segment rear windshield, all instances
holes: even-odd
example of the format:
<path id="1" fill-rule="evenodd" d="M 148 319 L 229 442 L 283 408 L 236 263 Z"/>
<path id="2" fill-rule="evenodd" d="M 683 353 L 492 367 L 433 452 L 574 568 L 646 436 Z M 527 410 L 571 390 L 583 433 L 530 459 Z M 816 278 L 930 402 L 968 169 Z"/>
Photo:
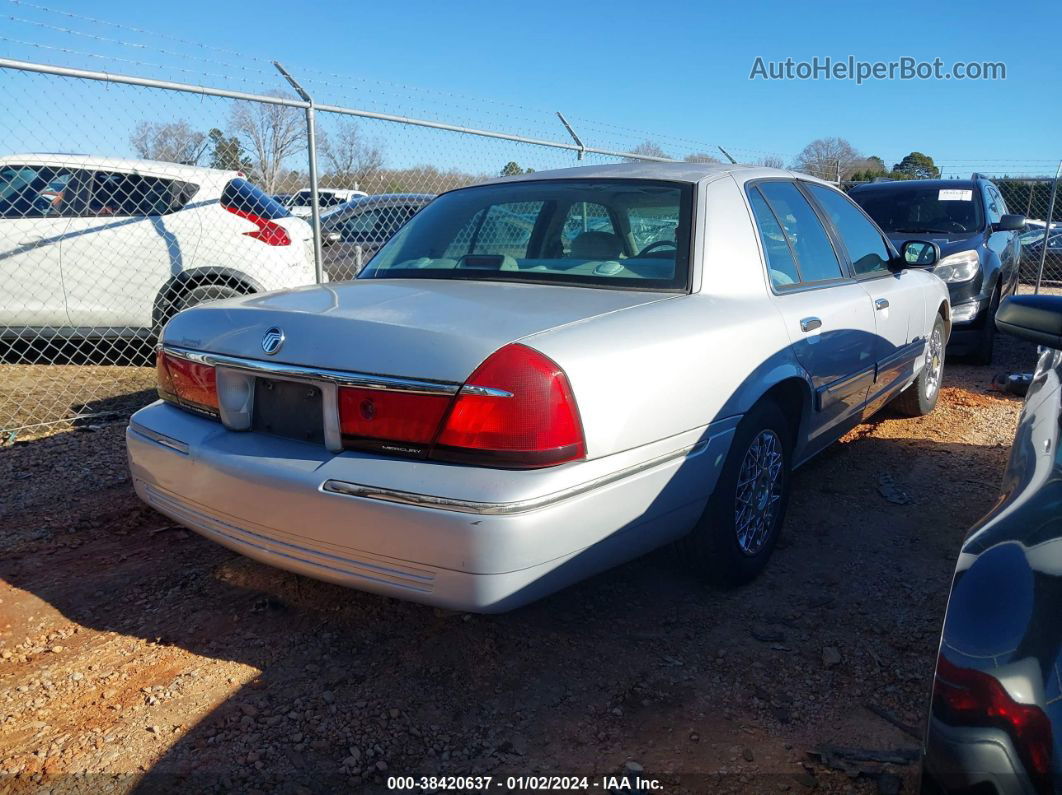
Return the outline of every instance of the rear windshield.
<path id="1" fill-rule="evenodd" d="M 288 209 L 271 196 L 243 178 L 234 178 L 226 185 L 222 193 L 221 204 L 227 209 L 231 208 L 257 216 L 264 219 L 277 219 L 291 216 Z"/>
<path id="2" fill-rule="evenodd" d="M 508 183 L 463 189 L 443 195 L 422 210 L 376 254 L 359 278 L 416 278 L 543 282 L 649 289 L 678 289 L 687 286 L 693 186 L 642 180 L 553 180 Z"/>
<path id="3" fill-rule="evenodd" d="M 970 188 L 958 188 L 920 187 L 912 184 L 901 189 L 852 191 L 851 196 L 877 223 L 885 232 L 906 233 L 975 233 L 983 228 L 983 216 L 978 190 Z"/>

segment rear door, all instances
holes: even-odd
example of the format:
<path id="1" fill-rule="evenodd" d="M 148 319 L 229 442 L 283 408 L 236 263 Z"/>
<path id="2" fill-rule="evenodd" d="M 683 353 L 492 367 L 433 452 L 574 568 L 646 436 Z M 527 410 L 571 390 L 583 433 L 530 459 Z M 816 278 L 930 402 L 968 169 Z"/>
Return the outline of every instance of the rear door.
<path id="1" fill-rule="evenodd" d="M 851 423 L 859 419 L 874 375 L 874 310 L 867 292 L 851 277 L 813 206 L 792 180 L 762 180 L 749 187 L 748 194 L 763 244 L 775 305 L 782 316 L 797 359 L 809 375 L 816 391 L 808 438 L 808 455 L 829 443 Z"/>
<path id="2" fill-rule="evenodd" d="M 200 218 L 196 212 L 178 212 L 197 190 L 197 186 L 176 180 L 121 172 L 96 171 L 91 174 L 91 188 L 87 207 L 82 216 L 73 220 L 62 243 L 62 272 L 71 323 L 76 326 L 106 328 L 146 328 L 151 326 L 153 304 L 162 287 L 191 263 L 200 235 Z"/>
<path id="3" fill-rule="evenodd" d="M 891 250 L 879 230 L 860 208 L 840 192 L 818 184 L 804 182 L 803 187 L 815 200 L 826 218 L 854 277 L 870 297 L 874 308 L 874 325 L 876 337 L 874 346 L 875 374 L 868 398 L 866 414 L 873 413 L 912 377 L 917 358 L 923 353 L 926 339 L 923 280 L 912 269 L 890 270 Z"/>
<path id="4" fill-rule="evenodd" d="M 7 164 L 0 167 L 0 331 L 8 331 L 4 327 L 59 327 L 69 325 L 61 271 L 61 242 L 78 207 L 77 172 L 67 168 L 30 164 Z"/>

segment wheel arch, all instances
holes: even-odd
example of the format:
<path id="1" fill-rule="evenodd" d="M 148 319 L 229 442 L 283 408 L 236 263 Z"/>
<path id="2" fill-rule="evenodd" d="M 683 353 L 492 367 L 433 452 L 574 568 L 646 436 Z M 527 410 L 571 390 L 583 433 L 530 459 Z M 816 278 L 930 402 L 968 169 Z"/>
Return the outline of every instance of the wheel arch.
<path id="1" fill-rule="evenodd" d="M 152 313 L 153 328 L 160 328 L 173 313 L 174 305 L 181 295 L 200 286 L 225 286 L 240 290 L 245 293 L 265 292 L 264 286 L 254 278 L 234 268 L 206 266 L 182 271 L 168 280 L 159 291 L 153 304 Z"/>

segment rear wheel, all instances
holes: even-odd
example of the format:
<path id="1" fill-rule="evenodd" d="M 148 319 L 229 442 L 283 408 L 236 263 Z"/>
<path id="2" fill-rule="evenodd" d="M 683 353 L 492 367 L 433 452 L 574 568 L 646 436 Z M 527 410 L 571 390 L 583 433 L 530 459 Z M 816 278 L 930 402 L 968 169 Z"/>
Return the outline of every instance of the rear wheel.
<path id="1" fill-rule="evenodd" d="M 944 358 L 944 323 L 942 318 L 938 315 L 926 344 L 925 357 L 922 369 L 914 381 L 892 401 L 892 407 L 899 413 L 909 417 L 922 416 L 930 413 L 935 407 L 938 401 L 943 372 Z"/>
<path id="2" fill-rule="evenodd" d="M 155 330 L 155 336 L 160 337 L 163 326 L 178 312 L 200 304 L 246 294 L 247 290 L 242 290 L 232 286 L 217 284 L 206 284 L 183 290 L 167 296 L 161 308 L 161 320 Z"/>
<path id="3" fill-rule="evenodd" d="M 777 541 L 789 500 L 792 438 L 790 425 L 780 407 L 770 399 L 759 402 L 743 419 L 737 429 L 717 484 L 696 527 L 682 543 L 686 554 L 697 572 L 714 584 L 726 587 L 740 585 L 756 577 L 765 566 Z"/>

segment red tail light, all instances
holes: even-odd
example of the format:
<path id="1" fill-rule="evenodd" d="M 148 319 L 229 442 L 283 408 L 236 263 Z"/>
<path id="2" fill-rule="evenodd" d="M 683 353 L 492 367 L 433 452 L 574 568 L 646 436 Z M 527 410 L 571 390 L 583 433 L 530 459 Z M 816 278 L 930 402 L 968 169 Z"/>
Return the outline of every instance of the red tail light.
<path id="1" fill-rule="evenodd" d="M 996 678 L 982 671 L 956 666 L 940 655 L 934 685 L 934 709 L 944 721 L 952 725 L 989 727 L 1002 729 L 1009 734 L 1030 775 L 1042 791 L 1050 790 L 1051 761 L 1053 742 L 1051 721 L 1043 710 L 1035 705 L 1016 703 Z"/>
<path id="2" fill-rule="evenodd" d="M 209 365 L 199 364 L 158 351 L 156 365 L 159 395 L 163 399 L 216 418 L 219 416 L 219 409 L 215 368 Z"/>
<path id="3" fill-rule="evenodd" d="M 577 407 L 566 375 L 558 365 L 546 356 L 524 345 L 510 344 L 498 350 L 478 367 L 456 398 L 432 452 L 432 458 L 517 468 L 532 468 L 554 465 L 585 457 L 585 444 Z"/>
<path id="4" fill-rule="evenodd" d="M 341 387 L 338 392 L 340 424 L 345 446 L 426 456 L 451 400 L 449 395 L 428 395 L 348 387 Z"/>
<path id="5" fill-rule="evenodd" d="M 247 236 L 261 241 L 271 246 L 287 246 L 291 244 L 291 239 L 284 227 L 272 220 L 264 218 L 249 212 L 231 206 L 224 208 L 237 216 L 252 222 L 258 227 L 256 230 L 244 233 Z"/>

